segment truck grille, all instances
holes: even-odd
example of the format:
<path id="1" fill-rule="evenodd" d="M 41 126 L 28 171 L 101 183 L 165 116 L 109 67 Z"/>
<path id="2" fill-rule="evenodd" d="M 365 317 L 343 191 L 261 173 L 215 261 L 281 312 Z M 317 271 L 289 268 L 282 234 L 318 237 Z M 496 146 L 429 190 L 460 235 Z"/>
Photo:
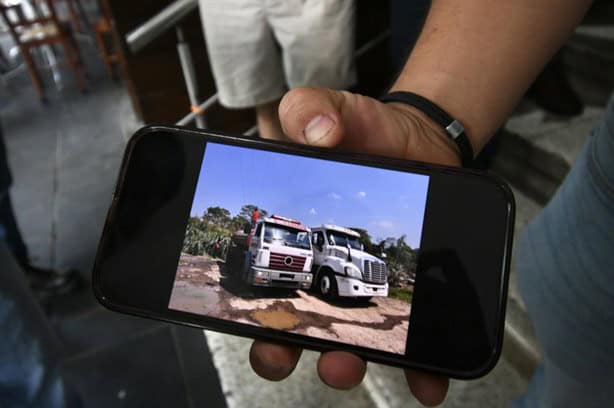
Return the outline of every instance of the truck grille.
<path id="1" fill-rule="evenodd" d="M 386 283 L 387 279 L 386 274 L 386 267 L 385 263 L 381 262 L 377 262 L 365 260 L 364 265 L 363 273 L 365 281 L 368 282 L 380 284 Z"/>
<path id="2" fill-rule="evenodd" d="M 272 269 L 277 270 L 297 272 L 302 272 L 305 264 L 306 258 L 302 256 L 293 255 L 289 255 L 271 252 L 270 256 L 269 267 Z"/>

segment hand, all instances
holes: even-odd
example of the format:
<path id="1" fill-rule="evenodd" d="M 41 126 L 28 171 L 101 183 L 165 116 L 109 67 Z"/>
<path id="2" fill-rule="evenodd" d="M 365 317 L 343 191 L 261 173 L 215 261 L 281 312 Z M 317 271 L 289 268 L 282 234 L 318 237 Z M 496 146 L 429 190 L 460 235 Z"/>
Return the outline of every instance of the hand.
<path id="1" fill-rule="evenodd" d="M 338 147 L 352 151 L 450 165 L 460 165 L 460 155 L 457 146 L 447 138 L 440 126 L 433 122 L 421 112 L 407 105 L 394 103 L 383 104 L 371 98 L 347 92 L 318 88 L 298 88 L 287 93 L 280 103 L 279 112 L 281 124 L 287 139 L 293 142 L 325 147 Z M 266 379 L 278 381 L 288 377 L 296 366 L 302 350 L 296 347 L 284 346 L 254 340 L 250 353 L 250 362 L 255 372 Z M 350 389 L 361 383 L 366 371 L 366 363 L 356 355 L 346 352 L 334 351 L 321 354 L 318 363 L 318 374 L 324 383 L 336 389 Z M 406 380 L 411 391 L 422 404 L 430 406 L 440 404 L 446 396 L 449 382 L 447 378 L 406 369 Z"/>
<path id="2" fill-rule="evenodd" d="M 372 98 L 343 91 L 337 91 L 321 88 L 297 88 L 287 93 L 281 101 L 279 109 L 280 122 L 288 141 L 324 147 L 336 147 L 357 152 L 450 165 L 460 165 L 460 153 L 456 144 L 447 137 L 443 129 L 420 111 L 410 106 L 399 103 L 382 103 Z"/>

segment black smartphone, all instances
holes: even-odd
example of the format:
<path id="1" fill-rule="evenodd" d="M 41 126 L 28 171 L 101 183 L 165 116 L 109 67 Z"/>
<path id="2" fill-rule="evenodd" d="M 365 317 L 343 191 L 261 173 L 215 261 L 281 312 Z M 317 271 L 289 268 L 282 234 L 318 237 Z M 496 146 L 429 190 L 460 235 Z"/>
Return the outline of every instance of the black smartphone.
<path id="1" fill-rule="evenodd" d="M 371 361 L 434 372 L 456 378 L 477 378 L 495 366 L 501 351 L 515 209 L 513 195 L 504 182 L 488 173 L 428 164 L 175 127 L 153 126 L 139 130 L 129 141 L 96 258 L 93 276 L 93 289 L 101 304 L 116 311 L 238 335 L 297 345 L 315 350 L 347 350 Z"/>

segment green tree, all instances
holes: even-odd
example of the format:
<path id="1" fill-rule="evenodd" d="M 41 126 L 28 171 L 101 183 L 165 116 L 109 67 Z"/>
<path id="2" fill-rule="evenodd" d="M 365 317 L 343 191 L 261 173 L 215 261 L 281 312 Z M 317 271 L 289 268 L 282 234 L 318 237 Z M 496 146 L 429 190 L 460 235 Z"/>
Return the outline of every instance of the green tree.
<path id="1" fill-rule="evenodd" d="M 405 242 L 406 236 L 404 235 L 396 239 L 391 237 L 387 238 L 380 243 L 381 248 L 386 255 L 385 261 L 388 269 L 388 281 L 391 287 L 398 287 L 407 285 L 410 277 L 414 274 L 416 269 L 417 251 L 413 249 Z"/>
<path id="2" fill-rule="evenodd" d="M 380 248 L 375 244 L 373 243 L 372 238 L 366 229 L 351 227 L 348 228 L 352 229 L 360 234 L 359 242 L 364 246 L 364 250 L 369 253 L 376 255 L 377 257 L 381 252 Z"/>
<path id="3" fill-rule="evenodd" d="M 206 208 L 208 209 L 203 215 L 203 221 L 220 226 L 228 227 L 231 221 L 230 211 L 224 208 L 217 206 L 213 207 Z"/>

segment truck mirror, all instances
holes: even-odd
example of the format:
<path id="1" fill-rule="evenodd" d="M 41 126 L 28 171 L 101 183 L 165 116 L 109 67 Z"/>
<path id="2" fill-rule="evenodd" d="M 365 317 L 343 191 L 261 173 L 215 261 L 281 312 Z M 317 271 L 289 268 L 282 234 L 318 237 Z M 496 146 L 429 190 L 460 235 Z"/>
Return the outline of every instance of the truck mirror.
<path id="1" fill-rule="evenodd" d="M 251 224 L 249 223 L 245 223 L 243 228 L 243 232 L 246 234 L 250 234 L 251 232 Z"/>

